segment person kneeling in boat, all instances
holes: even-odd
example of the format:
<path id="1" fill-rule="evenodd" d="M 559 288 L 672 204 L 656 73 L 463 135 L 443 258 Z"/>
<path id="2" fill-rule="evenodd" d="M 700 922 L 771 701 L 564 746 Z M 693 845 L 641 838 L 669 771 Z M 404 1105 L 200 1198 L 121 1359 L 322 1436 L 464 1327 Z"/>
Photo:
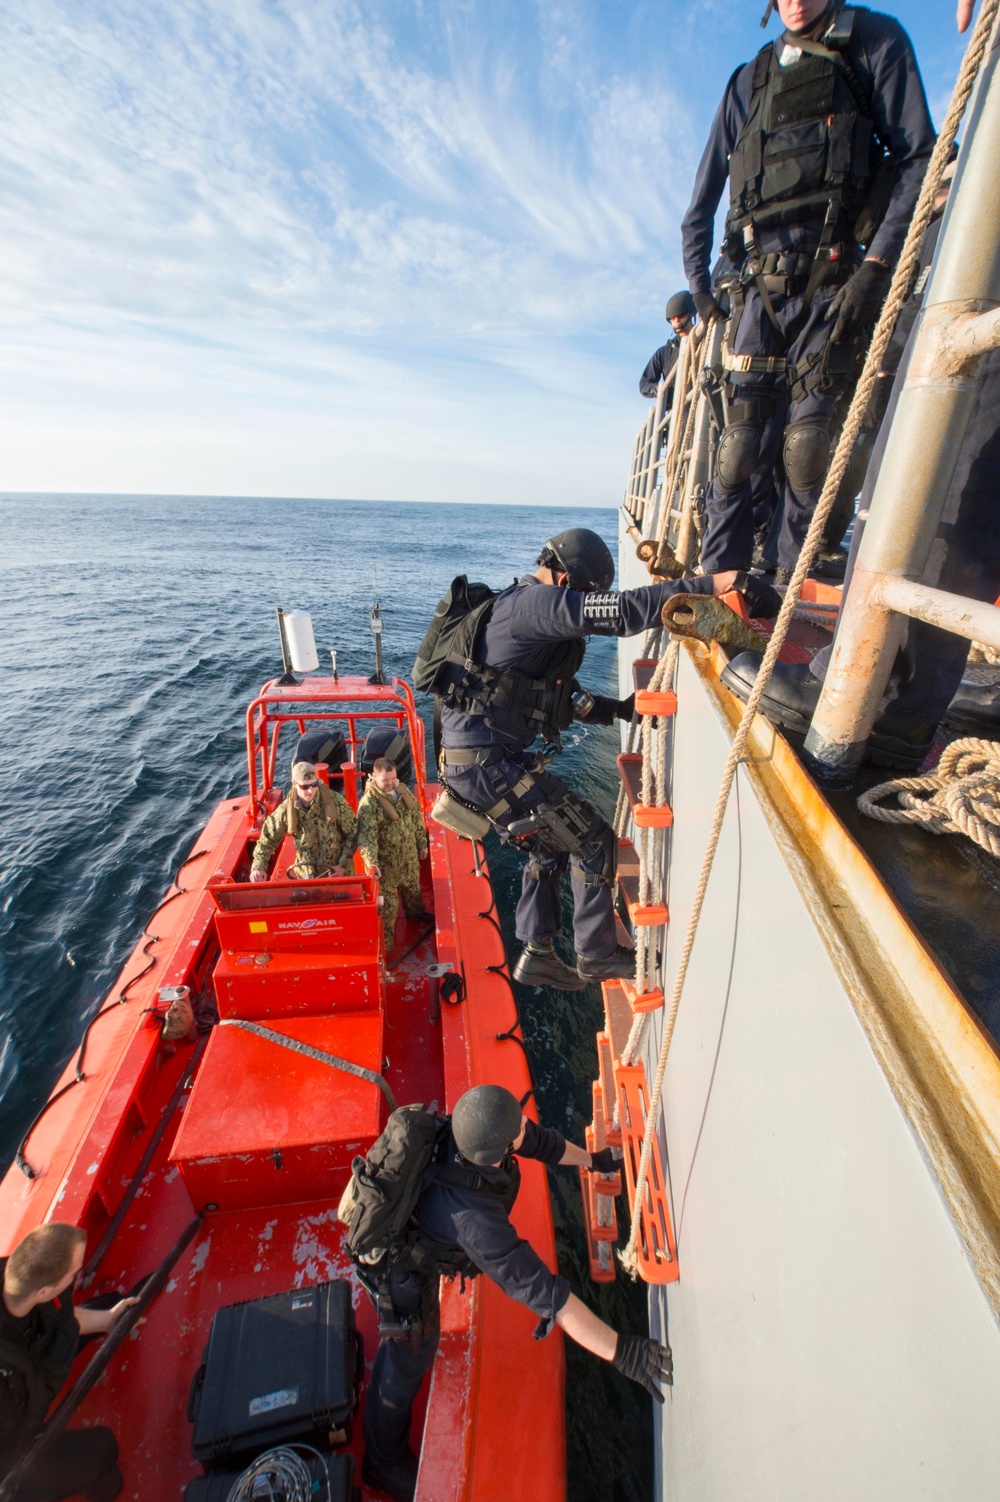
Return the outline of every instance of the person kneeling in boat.
<path id="1" fill-rule="evenodd" d="M 426 911 L 421 893 L 419 863 L 428 856 L 429 843 L 418 803 L 408 788 L 399 782 L 395 764 L 388 757 L 379 757 L 374 761 L 366 789 L 358 808 L 358 848 L 367 871 L 379 878 L 383 902 L 382 917 L 387 958 L 392 951 L 400 897 L 407 917 L 419 921 L 432 922 L 434 916 Z"/>
<path id="2" fill-rule="evenodd" d="M 126 1297 L 107 1310 L 73 1306 L 72 1287 L 84 1261 L 86 1233 L 76 1227 L 52 1221 L 28 1233 L 7 1259 L 0 1260 L 3 1293 L 0 1302 L 0 1480 L 27 1450 L 41 1428 L 50 1405 L 67 1378 L 82 1337 L 109 1333 L 121 1315 L 137 1301 Z M 17 1502 L 53 1502 L 60 1498 L 81 1495 L 93 1502 L 110 1502 L 122 1492 L 123 1478 L 117 1465 L 118 1447 L 112 1430 L 99 1426 L 53 1434 L 13 1493 Z"/>
<path id="3" fill-rule="evenodd" d="M 287 834 L 294 836 L 296 861 L 287 873 L 300 880 L 343 875 L 352 857 L 356 843 L 357 819 L 345 796 L 320 783 L 313 763 L 298 761 L 291 769 L 292 787 L 287 797 L 264 822 L 254 853 L 250 874 L 251 882 L 267 881 L 270 862 Z"/>
<path id="4" fill-rule="evenodd" d="M 509 1217 L 521 1183 L 517 1157 L 610 1173 L 621 1164 L 609 1147 L 592 1154 L 523 1115 L 517 1098 L 502 1086 L 480 1085 L 465 1092 L 457 1102 L 443 1146 L 425 1176 L 408 1238 L 408 1248 L 388 1271 L 388 1291 L 400 1334 L 380 1341 L 365 1402 L 363 1478 L 401 1502 L 414 1497 L 419 1462 L 408 1445 L 411 1409 L 439 1344 L 439 1276 L 467 1278 L 484 1272 L 506 1293 L 539 1316 L 535 1339 L 544 1338 L 556 1323 L 570 1338 L 645 1388 L 658 1401 L 663 1402 L 662 1386 L 674 1383 L 670 1348 L 651 1337 L 616 1332 L 574 1295 L 566 1278 L 551 1272 L 529 1243 L 520 1238 Z"/>
<path id="5" fill-rule="evenodd" d="M 547 540 L 532 572 L 469 612 L 466 636 L 456 627 L 443 656 L 441 628 L 432 623 L 414 665 L 414 679 L 422 688 L 431 678 L 441 706 L 442 776 L 448 792 L 528 854 L 516 916 L 516 935 L 526 947 L 511 970 L 515 981 L 578 992 L 589 983 L 635 975 L 634 951 L 617 945 L 613 891 L 617 861 L 618 839 L 606 819 L 555 776 L 531 746 L 540 735 L 548 748 L 561 749 L 560 735 L 574 720 L 605 725 L 631 717 L 634 701 L 605 698 L 581 690 L 575 679 L 590 636 L 629 637 L 660 625 L 662 607 L 675 593 L 720 595 L 735 588 L 746 592 L 751 615 L 776 616 L 781 600 L 761 578 L 733 571 L 710 578 L 673 579 L 626 591 L 612 591 L 616 565 L 606 542 L 590 529 L 569 529 Z M 561 929 L 561 879 L 568 863 L 572 880 L 576 969 L 555 953 L 554 941 Z M 444 617 L 443 600 L 434 622 Z"/>

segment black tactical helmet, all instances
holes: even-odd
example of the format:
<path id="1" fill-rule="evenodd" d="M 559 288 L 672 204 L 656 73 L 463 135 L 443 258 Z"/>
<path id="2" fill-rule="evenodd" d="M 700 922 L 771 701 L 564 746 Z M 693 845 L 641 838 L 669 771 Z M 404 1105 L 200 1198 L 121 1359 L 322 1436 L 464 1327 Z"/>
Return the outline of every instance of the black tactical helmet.
<path id="1" fill-rule="evenodd" d="M 666 304 L 665 317 L 668 321 L 674 317 L 694 317 L 697 311 L 692 294 L 686 290 L 674 294 Z"/>
<path id="2" fill-rule="evenodd" d="M 521 1129 L 521 1107 L 512 1093 L 502 1087 L 494 1085 L 481 1085 L 467 1090 L 458 1101 L 452 1117 L 452 1133 L 459 1152 L 466 1161 L 478 1167 L 498 1165 L 509 1152 Z"/>
<path id="3" fill-rule="evenodd" d="M 546 555 L 553 557 L 559 567 L 558 571 L 568 573 L 571 588 L 585 591 L 608 590 L 614 581 L 615 565 L 611 552 L 602 538 L 591 529 L 573 528 L 558 534 L 548 540 L 539 561 L 543 566 L 552 566 L 546 562 Z"/>

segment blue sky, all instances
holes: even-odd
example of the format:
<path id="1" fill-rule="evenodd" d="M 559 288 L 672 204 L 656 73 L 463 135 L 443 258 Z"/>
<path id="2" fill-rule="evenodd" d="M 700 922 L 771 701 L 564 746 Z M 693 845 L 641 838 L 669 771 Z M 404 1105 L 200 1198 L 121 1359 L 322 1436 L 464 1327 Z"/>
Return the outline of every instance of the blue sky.
<path id="1" fill-rule="evenodd" d="M 621 499 L 632 438 L 644 412 L 636 378 L 664 333 L 662 303 L 682 282 L 677 231 L 708 125 L 731 69 L 761 46 L 760 4 L 733 0 L 661 0 L 661 4 L 558 0 L 7 0 L 0 22 L 5 81 L 0 104 L 1 415 L 4 489 L 280 495 L 613 505 Z M 936 120 L 942 117 L 965 42 L 955 34 L 953 0 L 884 5 L 905 22 L 917 48 Z"/>

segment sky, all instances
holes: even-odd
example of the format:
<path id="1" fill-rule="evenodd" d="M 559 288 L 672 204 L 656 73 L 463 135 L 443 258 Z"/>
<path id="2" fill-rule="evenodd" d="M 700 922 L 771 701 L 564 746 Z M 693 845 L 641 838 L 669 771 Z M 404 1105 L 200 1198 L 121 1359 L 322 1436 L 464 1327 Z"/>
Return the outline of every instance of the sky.
<path id="1" fill-rule="evenodd" d="M 6 491 L 84 491 L 618 505 L 625 485 L 632 440 L 645 412 L 637 377 L 666 332 L 662 305 L 681 286 L 679 227 L 711 118 L 731 71 L 761 46 L 760 0 L 360 0 L 7 0 L 0 14 L 0 320 L 0 488 Z M 942 118 L 966 41 L 955 32 L 953 0 L 885 4 L 911 31 L 936 121 Z"/>

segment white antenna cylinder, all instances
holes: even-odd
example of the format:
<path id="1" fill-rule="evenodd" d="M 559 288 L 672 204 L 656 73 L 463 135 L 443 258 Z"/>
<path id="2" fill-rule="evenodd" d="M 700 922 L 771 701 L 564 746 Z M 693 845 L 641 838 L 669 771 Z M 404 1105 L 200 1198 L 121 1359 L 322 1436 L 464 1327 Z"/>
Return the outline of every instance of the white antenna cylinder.
<path id="1" fill-rule="evenodd" d="M 310 613 L 299 610 L 284 613 L 284 625 L 292 672 L 309 673 L 315 671 L 319 665 Z"/>

